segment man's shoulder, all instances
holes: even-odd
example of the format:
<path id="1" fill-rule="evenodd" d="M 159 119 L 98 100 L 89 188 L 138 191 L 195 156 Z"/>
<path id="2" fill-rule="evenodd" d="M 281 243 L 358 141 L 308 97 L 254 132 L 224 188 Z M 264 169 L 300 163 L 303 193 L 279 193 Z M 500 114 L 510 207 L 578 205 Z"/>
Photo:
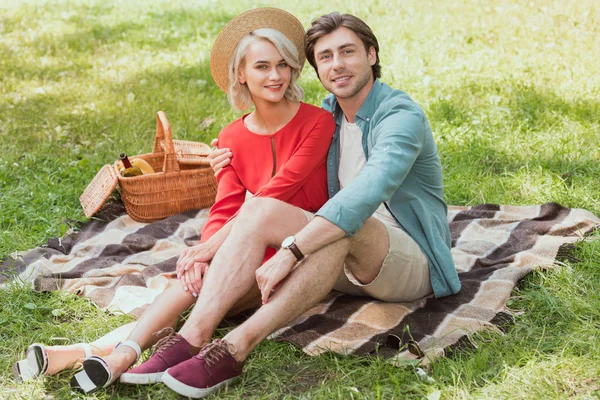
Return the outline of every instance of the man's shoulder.
<path id="1" fill-rule="evenodd" d="M 424 112 L 421 106 L 416 102 L 405 92 L 398 89 L 394 89 L 386 83 L 381 82 L 377 98 L 377 103 L 376 112 L 383 112 L 383 113 L 408 111 L 417 113 L 424 116 Z"/>
<path id="2" fill-rule="evenodd" d="M 377 94 L 376 105 L 372 112 L 372 123 L 374 124 L 375 132 L 389 131 L 394 132 L 403 132 L 407 130 L 413 132 L 420 132 L 426 135 L 431 134 L 431 130 L 425 113 L 421 106 L 411 98 L 408 94 L 401 90 L 395 89 L 386 84 L 381 84 Z"/>
<path id="3" fill-rule="evenodd" d="M 337 102 L 335 97 L 333 94 L 329 94 L 323 99 L 322 104 L 322 109 L 323 109 L 328 112 L 333 113 L 335 106 L 336 102 Z"/>

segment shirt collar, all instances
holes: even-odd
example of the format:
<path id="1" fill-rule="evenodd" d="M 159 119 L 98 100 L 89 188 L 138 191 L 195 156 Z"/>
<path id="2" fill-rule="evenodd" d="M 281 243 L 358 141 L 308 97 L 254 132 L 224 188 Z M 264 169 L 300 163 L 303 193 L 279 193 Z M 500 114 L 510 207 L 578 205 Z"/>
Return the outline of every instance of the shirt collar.
<path id="1" fill-rule="evenodd" d="M 382 83 L 376 78 L 370 91 L 367 97 L 363 103 L 355 116 L 364 121 L 369 121 L 373 114 L 377 105 L 377 101 L 376 100 L 381 89 Z"/>
<path id="2" fill-rule="evenodd" d="M 364 121 L 369 121 L 375 110 L 377 102 L 376 100 L 383 84 L 376 78 L 370 91 L 367 97 L 363 103 L 355 116 Z M 335 121 L 338 126 L 341 126 L 343 116 L 343 112 L 339 104 L 335 98 L 333 98 L 333 116 Z"/>

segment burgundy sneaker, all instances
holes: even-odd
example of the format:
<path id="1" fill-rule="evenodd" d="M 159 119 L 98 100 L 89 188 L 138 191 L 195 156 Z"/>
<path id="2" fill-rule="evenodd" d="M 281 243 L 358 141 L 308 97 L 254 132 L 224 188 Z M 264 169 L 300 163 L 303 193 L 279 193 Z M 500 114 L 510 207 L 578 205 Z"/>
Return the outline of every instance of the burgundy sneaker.
<path id="1" fill-rule="evenodd" d="M 228 384 L 236 378 L 241 375 L 244 362 L 239 362 L 231 355 L 236 353 L 234 346 L 224 340 L 216 339 L 213 342 L 203 348 L 198 355 L 183 362 L 167 370 L 163 375 L 162 380 L 165 385 L 179 394 L 185 396 L 192 398 L 203 398 L 215 392 L 221 387 Z"/>
<path id="2" fill-rule="evenodd" d="M 161 382 L 163 373 L 169 368 L 193 357 L 191 350 L 191 344 L 179 334 L 175 332 L 173 328 L 165 328 L 155 334 L 161 335 L 168 331 L 168 335 L 159 340 L 153 347 L 153 354 L 148 360 L 136 367 L 131 369 L 120 376 L 120 383 L 141 384 L 149 384 Z"/>

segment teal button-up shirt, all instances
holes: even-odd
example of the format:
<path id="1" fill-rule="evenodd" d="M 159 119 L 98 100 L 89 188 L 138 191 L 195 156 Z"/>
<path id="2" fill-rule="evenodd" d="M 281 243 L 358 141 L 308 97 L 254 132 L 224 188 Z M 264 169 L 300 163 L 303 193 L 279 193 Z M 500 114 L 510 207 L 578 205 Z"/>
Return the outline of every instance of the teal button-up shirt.
<path id="1" fill-rule="evenodd" d="M 456 293 L 460 290 L 460 283 L 450 251 L 451 240 L 447 217 L 447 206 L 443 198 L 442 169 L 437 149 L 428 121 L 422 108 L 405 93 L 375 79 L 373 87 L 355 117 L 355 122 L 362 131 L 362 144 L 367 163 L 350 185 L 341 190 L 338 178 L 340 143 L 340 129 L 344 115 L 333 94 L 323 101 L 323 108 L 333 113 L 337 126 L 327 158 L 329 200 L 317 213 L 345 231 L 347 235 L 354 235 L 383 202 L 404 231 L 416 241 L 428 259 L 430 270 L 430 279 L 435 297 L 441 297 Z"/>

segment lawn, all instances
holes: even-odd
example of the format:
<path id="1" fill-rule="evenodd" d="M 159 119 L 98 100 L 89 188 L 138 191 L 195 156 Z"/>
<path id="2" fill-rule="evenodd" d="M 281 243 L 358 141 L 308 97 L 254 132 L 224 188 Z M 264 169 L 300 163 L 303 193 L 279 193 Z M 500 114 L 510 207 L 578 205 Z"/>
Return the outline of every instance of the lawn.
<path id="1" fill-rule="evenodd" d="M 85 219 L 77 198 L 102 165 L 112 162 L 120 152 L 135 154 L 151 151 L 157 110 L 166 111 L 177 138 L 209 142 L 225 124 L 238 117 L 210 77 L 209 56 L 212 43 L 222 26 L 239 12 L 255 6 L 272 5 L 288 9 L 307 26 L 313 18 L 333 10 L 355 13 L 372 26 L 380 42 L 384 81 L 409 93 L 427 111 L 442 158 L 447 203 L 461 205 L 488 203 L 527 205 L 555 201 L 565 206 L 585 208 L 600 216 L 600 56 L 600 12 L 594 0 L 572 2 L 471 0 L 461 2 L 436 0 L 377 1 L 205 1 L 115 0 L 13 1 L 0 1 L 0 257 L 43 244 L 47 238 L 59 236 Z M 530 275 L 520 283 L 508 305 L 518 315 L 505 334 L 487 333 L 473 337 L 473 348 L 456 349 L 424 369 L 430 379 L 420 377 L 414 365 L 390 366 L 385 360 L 329 355 L 310 358 L 288 344 L 262 343 L 247 364 L 243 382 L 217 394 L 224 398 L 495 398 L 600 398 L 600 241 L 577 245 L 576 255 L 581 261 Z M 131 317 L 105 314 L 84 300 L 57 293 L 37 294 L 17 283 L 0 292 L 0 398 L 78 398 L 67 386 L 72 372 L 20 386 L 13 381 L 10 366 L 32 341 L 61 344 L 65 339 L 90 341 Z M 112 386 L 90 398 L 153 398 L 174 399 L 178 396 L 161 386 L 139 387 Z M 325 92 L 309 65 L 299 82 L 306 89 L 306 101 L 318 105 Z"/>

